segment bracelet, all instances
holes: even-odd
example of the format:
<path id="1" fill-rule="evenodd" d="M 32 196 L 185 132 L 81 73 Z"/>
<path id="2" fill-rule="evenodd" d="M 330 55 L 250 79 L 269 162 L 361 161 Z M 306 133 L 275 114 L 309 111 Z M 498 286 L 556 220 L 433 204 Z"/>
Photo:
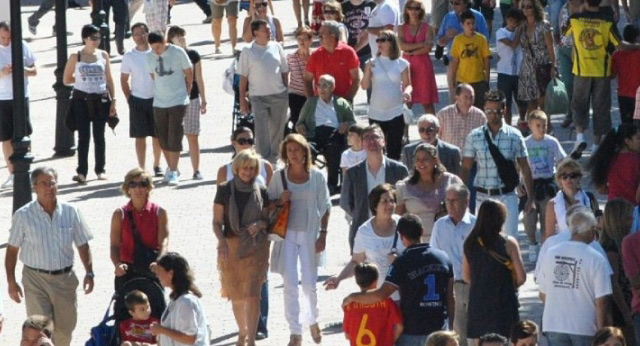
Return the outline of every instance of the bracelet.
<path id="1" fill-rule="evenodd" d="M 320 233 L 327 233 L 327 229 L 325 228 L 321 228 L 319 232 Z"/>

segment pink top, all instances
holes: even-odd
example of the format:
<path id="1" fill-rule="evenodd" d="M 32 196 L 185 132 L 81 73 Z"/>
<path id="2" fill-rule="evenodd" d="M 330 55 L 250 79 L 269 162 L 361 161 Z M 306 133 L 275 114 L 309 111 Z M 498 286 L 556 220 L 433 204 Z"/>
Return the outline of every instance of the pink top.
<path id="1" fill-rule="evenodd" d="M 640 154 L 632 152 L 628 152 L 626 153 L 619 153 L 614 159 L 609 169 L 607 181 L 608 181 L 608 200 L 615 198 L 622 198 L 627 200 L 634 205 L 638 204 L 636 200 L 636 191 L 640 182 Z"/>

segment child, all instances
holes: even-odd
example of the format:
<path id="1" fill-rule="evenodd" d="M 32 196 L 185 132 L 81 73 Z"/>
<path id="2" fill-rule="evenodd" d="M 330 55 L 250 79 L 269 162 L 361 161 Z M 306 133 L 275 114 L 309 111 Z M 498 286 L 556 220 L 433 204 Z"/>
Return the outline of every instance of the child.
<path id="1" fill-rule="evenodd" d="M 132 318 L 126 320 L 120 323 L 120 335 L 122 342 L 121 346 L 144 345 L 142 346 L 157 344 L 156 337 L 152 335 L 150 325 L 160 321 L 156 318 L 151 316 L 151 310 L 148 298 L 146 294 L 138 290 L 134 290 L 125 295 L 125 305 Z"/>
<path id="2" fill-rule="evenodd" d="M 347 169 L 352 167 L 361 162 L 366 158 L 366 152 L 362 146 L 362 138 L 361 138 L 364 127 L 357 124 L 352 124 L 348 129 L 348 143 L 350 147 L 342 153 L 341 157 L 340 166 L 342 170 L 342 176 L 345 177 Z"/>
<path id="3" fill-rule="evenodd" d="M 510 337 L 511 345 L 516 346 L 538 346 L 538 328 L 537 324 L 532 321 L 528 320 L 522 320 L 514 324 L 511 333 Z"/>
<path id="4" fill-rule="evenodd" d="M 450 66 L 458 84 L 459 83 L 468 83 L 474 88 L 475 98 L 474 106 L 484 110 L 484 93 L 489 90 L 490 66 L 490 55 L 489 46 L 487 40 L 483 35 L 476 32 L 476 20 L 474 14 L 469 10 L 465 10 L 460 16 L 460 21 L 463 28 L 463 33 L 459 34 L 454 38 L 451 49 L 452 62 Z"/>
<path id="5" fill-rule="evenodd" d="M 534 184 L 535 200 L 535 210 L 525 214 L 524 219 L 525 231 L 529 239 L 530 244 L 529 249 L 529 257 L 530 261 L 535 262 L 539 246 L 536 237 L 536 233 L 538 220 L 543 230 L 545 219 L 545 214 L 547 202 L 557 194 L 557 186 L 554 181 L 554 176 L 556 172 L 556 165 L 566 157 L 566 154 L 559 142 L 555 137 L 546 134 L 548 116 L 541 110 L 533 110 L 528 117 L 529 128 L 532 134 L 524 139 L 529 155 L 528 159 L 531 170 Z"/>
<path id="6" fill-rule="evenodd" d="M 518 88 L 518 79 L 520 68 L 522 61 L 522 49 L 518 43 L 519 41 L 520 31 L 515 31 L 523 17 L 521 10 L 514 8 L 510 8 L 506 14 L 506 26 L 498 30 L 496 34 L 496 48 L 499 59 L 497 65 L 498 77 L 497 81 L 498 89 L 502 90 L 506 96 L 506 112 L 504 115 L 504 120 L 508 125 L 512 125 L 512 100 L 515 99 L 519 115 L 521 121 L 525 120 L 526 105 L 524 102 L 517 100 Z M 521 127 L 521 131 L 526 130 Z M 519 128 L 521 122 L 518 122 Z"/>
<path id="7" fill-rule="evenodd" d="M 640 85 L 640 64 L 637 63 L 640 61 L 640 50 L 635 49 L 630 51 L 623 50 L 619 50 L 614 53 L 612 58 L 611 77 L 618 78 L 618 100 L 621 122 L 632 122 L 634 112 L 636 91 Z M 628 24 L 624 28 L 623 35 L 623 39 L 630 43 L 637 43 L 640 32 L 634 25 Z"/>
<path id="8" fill-rule="evenodd" d="M 361 345 L 393 345 L 401 334 L 403 329 L 401 312 L 392 299 L 389 297 L 384 300 L 373 304 L 364 304 L 353 302 L 344 307 L 344 312 L 343 329 L 347 338 L 352 346 Z M 356 282 L 361 289 L 362 293 L 376 288 L 378 277 L 378 269 L 374 264 L 366 263 L 361 263 L 356 266 L 354 270 Z"/>
<path id="9" fill-rule="evenodd" d="M 428 337 L 426 341 L 426 346 L 459 346 L 459 336 L 453 331 L 442 330 L 431 333 Z"/>

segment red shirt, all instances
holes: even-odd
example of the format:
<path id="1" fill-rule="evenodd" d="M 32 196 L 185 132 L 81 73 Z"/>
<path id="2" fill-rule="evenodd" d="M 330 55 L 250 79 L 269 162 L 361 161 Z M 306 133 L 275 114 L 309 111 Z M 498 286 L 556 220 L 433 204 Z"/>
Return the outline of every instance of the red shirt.
<path id="1" fill-rule="evenodd" d="M 394 337 L 393 328 L 395 325 L 402 324 L 402 316 L 398 307 L 390 297 L 385 300 L 374 304 L 351 303 L 344 308 L 343 330 L 350 340 L 350 346 L 385 346 L 394 344 Z"/>
<path id="2" fill-rule="evenodd" d="M 159 318 L 151 317 L 146 320 L 139 321 L 132 318 L 126 320 L 120 323 L 120 333 L 121 341 L 137 342 L 153 344 L 157 344 L 156 337 L 151 334 L 150 325 L 154 322 L 159 322 Z"/>
<path id="3" fill-rule="evenodd" d="M 612 162 L 608 172 L 608 200 L 615 198 L 623 198 L 635 205 L 639 204 L 636 200 L 636 191 L 640 182 L 640 156 L 638 153 L 630 152 L 619 153 Z"/>
<path id="4" fill-rule="evenodd" d="M 612 57 L 612 73 L 617 73 L 618 83 L 618 95 L 635 99 L 636 91 L 640 85 L 640 64 L 638 63 L 640 60 L 640 50 L 633 50 L 629 51 L 616 51 Z"/>
<path id="5" fill-rule="evenodd" d="M 121 236 L 120 253 L 121 261 L 127 263 L 133 263 L 134 255 L 134 240 L 127 212 L 131 211 L 133 215 L 138 232 L 145 246 L 151 249 L 158 249 L 157 236 L 158 238 L 158 219 L 159 207 L 156 203 L 147 202 L 140 213 L 133 209 L 132 202 L 130 202 L 122 208 L 123 212 L 123 218 L 121 224 Z"/>
<path id="6" fill-rule="evenodd" d="M 335 81 L 335 87 L 334 94 L 344 98 L 348 98 L 348 94 L 353 82 L 350 71 L 355 68 L 359 68 L 359 59 L 354 49 L 343 42 L 339 42 L 333 53 L 329 53 L 324 47 L 320 47 L 310 56 L 306 66 L 306 71 L 314 75 L 315 86 L 317 84 L 321 75 L 328 74 L 334 77 Z M 314 92 L 317 96 L 317 90 L 314 86 Z"/>

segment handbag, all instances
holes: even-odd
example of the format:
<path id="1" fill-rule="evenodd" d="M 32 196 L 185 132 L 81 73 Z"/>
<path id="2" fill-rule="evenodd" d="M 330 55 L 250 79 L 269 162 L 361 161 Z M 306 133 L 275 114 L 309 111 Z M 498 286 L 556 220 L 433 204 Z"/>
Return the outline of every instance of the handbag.
<path id="1" fill-rule="evenodd" d="M 127 213 L 133 236 L 134 240 L 134 257 L 133 262 L 131 266 L 133 271 L 140 273 L 146 273 L 150 271 L 149 266 L 157 260 L 159 254 L 157 250 L 146 247 L 142 241 L 135 222 L 132 211 L 128 211 Z"/>
<path id="2" fill-rule="evenodd" d="M 483 242 L 481 238 L 477 238 L 478 243 L 491 257 L 495 259 L 506 267 L 510 272 L 513 284 L 517 287 L 517 279 L 515 270 L 515 266 L 513 262 L 509 257 L 502 256 L 493 250 L 485 247 Z"/>
<path id="3" fill-rule="evenodd" d="M 286 236 L 287 230 L 288 220 L 290 212 L 291 205 L 290 201 L 286 201 L 281 207 L 277 207 L 276 211 L 272 213 L 270 222 L 269 235 L 269 239 L 276 242 L 284 240 Z M 284 169 L 280 171 L 283 190 L 287 190 L 287 184 Z"/>
<path id="4" fill-rule="evenodd" d="M 519 176 L 517 171 L 513 160 L 507 160 L 502 154 L 497 147 L 491 140 L 487 129 L 485 127 L 484 133 L 487 144 L 491 155 L 497 168 L 499 177 L 505 185 L 505 188 L 503 190 L 505 194 L 512 191 L 516 188 L 519 183 Z"/>

